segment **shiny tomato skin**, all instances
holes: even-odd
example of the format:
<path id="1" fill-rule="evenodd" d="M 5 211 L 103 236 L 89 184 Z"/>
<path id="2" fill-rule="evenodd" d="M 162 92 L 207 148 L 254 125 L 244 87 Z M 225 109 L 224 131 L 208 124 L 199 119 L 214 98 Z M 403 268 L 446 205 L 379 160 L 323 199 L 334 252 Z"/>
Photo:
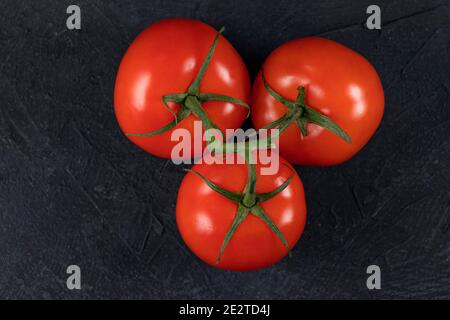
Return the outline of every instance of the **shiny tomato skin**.
<path id="1" fill-rule="evenodd" d="M 260 219 L 250 213 L 237 229 L 225 250 L 219 264 L 215 265 L 223 240 L 235 216 L 238 205 L 212 190 L 199 177 L 192 173 L 188 173 L 183 180 L 177 197 L 176 217 L 177 225 L 183 239 L 192 252 L 205 262 L 222 269 L 241 271 L 248 271 L 263 268 L 274 264 L 287 254 L 287 250 L 272 230 Z M 280 158 L 280 167 L 276 175 L 260 175 L 261 166 L 257 164 L 257 193 L 269 192 L 274 190 L 294 174 L 292 181 L 286 189 L 273 198 L 261 203 L 262 207 L 278 227 L 292 249 L 299 239 L 304 229 L 306 218 L 306 206 L 303 185 L 298 175 L 289 163 L 285 160 Z M 221 187 L 236 192 L 242 192 L 247 179 L 247 167 L 243 164 L 196 164 L 192 169 L 202 174 Z"/>
<path id="2" fill-rule="evenodd" d="M 184 93 L 194 79 L 218 32 L 210 26 L 197 20 L 173 18 L 158 21 L 147 28 L 133 41 L 122 59 L 116 79 L 114 96 L 115 112 L 119 125 L 124 133 L 147 133 L 161 128 L 172 121 L 174 117 L 164 106 L 161 99 L 164 94 Z M 210 64 L 201 83 L 200 92 L 227 95 L 249 103 L 250 98 L 250 83 L 246 66 L 237 52 L 224 36 L 220 36 L 218 43 Z M 231 103 L 210 101 L 203 103 L 203 107 L 212 120 L 220 129 L 239 128 L 246 117 L 247 109 Z M 127 137 L 134 143 L 151 154 L 165 158 L 171 158 L 172 148 L 179 142 L 170 140 L 173 130 L 151 137 Z M 193 135 L 193 121 L 198 120 L 193 114 L 179 123 L 175 128 L 185 128 Z M 175 112 L 180 107 L 174 103 L 169 103 Z"/>
<path id="3" fill-rule="evenodd" d="M 284 97 L 294 101 L 297 96 L 299 86 L 304 86 L 306 91 L 306 103 L 330 118 L 349 134 L 352 140 L 350 144 L 328 131 L 314 124 L 308 124 L 306 137 L 302 136 L 296 123 L 290 125 L 280 137 L 280 154 L 293 164 L 326 166 L 339 164 L 353 157 L 368 141 L 379 126 L 384 110 L 384 94 L 382 84 L 376 70 L 365 58 L 356 52 L 334 41 L 316 37 L 308 37 L 287 42 L 273 51 L 264 63 L 264 76 L 273 89 Z M 287 108 L 273 98 L 264 87 L 260 71 L 255 81 L 252 90 L 252 105 L 251 114 L 253 123 L 256 128 L 261 128 L 279 118 L 286 112 Z"/>

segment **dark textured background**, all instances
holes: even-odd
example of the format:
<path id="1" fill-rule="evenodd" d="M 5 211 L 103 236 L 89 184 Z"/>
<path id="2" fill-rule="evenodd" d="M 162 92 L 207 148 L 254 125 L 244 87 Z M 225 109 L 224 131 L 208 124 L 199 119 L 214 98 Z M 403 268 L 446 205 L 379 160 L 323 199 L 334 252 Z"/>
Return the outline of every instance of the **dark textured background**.
<path id="1" fill-rule="evenodd" d="M 199 299 L 254 298 L 280 299 L 325 298 L 450 298 L 450 75 L 449 28 L 450 6 L 448 1 L 176 1 L 99 1 L 1 0 L 0 8 L 0 298 L 195 298 Z M 252 273 L 222 272 L 200 262 L 185 247 L 177 231 L 174 216 L 176 193 L 183 175 L 181 169 L 168 161 L 152 157 L 131 144 L 119 131 L 113 112 L 113 86 L 120 59 L 134 37 L 153 21 L 170 16 L 198 18 L 216 27 L 227 26 L 226 36 L 243 56 L 253 76 L 269 52 L 287 40 L 302 36 L 319 35 L 338 41 L 362 53 L 374 64 L 384 83 L 386 98 L 385 116 L 379 130 L 364 150 L 350 161 L 340 166 L 328 168 L 297 168 L 305 184 L 309 214 L 307 228 L 293 255 L 270 268 Z M 373 2 L 382 8 L 382 31 L 370 31 L 364 28 L 367 6 Z M 82 31 L 66 30 L 66 7 L 72 3 L 80 5 L 82 12 Z M 82 273 L 82 291 L 66 290 L 66 267 L 71 264 L 81 265 Z M 377 263 L 382 269 L 382 291 L 369 291 L 366 287 L 366 267 Z"/>

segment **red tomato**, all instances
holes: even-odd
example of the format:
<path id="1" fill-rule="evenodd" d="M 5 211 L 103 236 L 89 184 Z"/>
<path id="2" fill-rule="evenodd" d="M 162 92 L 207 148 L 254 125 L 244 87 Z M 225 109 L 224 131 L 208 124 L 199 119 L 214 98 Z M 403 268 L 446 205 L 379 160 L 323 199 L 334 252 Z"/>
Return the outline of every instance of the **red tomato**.
<path id="1" fill-rule="evenodd" d="M 209 264 L 215 265 L 226 234 L 236 216 L 238 205 L 210 188 L 200 177 L 190 171 L 183 180 L 178 195 L 176 211 L 176 219 L 179 230 L 183 239 L 187 245 L 200 259 Z M 306 206 L 302 182 L 292 166 L 285 160 L 280 158 L 280 166 L 278 172 L 273 175 L 261 175 L 260 170 L 262 165 L 256 164 L 256 193 L 260 194 L 272 191 L 284 183 L 292 176 L 292 180 L 286 188 L 271 199 L 260 203 L 260 205 L 278 228 L 291 248 L 297 243 L 303 231 L 306 218 Z M 286 255 L 288 251 L 279 238 L 268 226 L 263 220 L 255 216 L 250 212 L 234 233 L 224 251 L 221 259 L 217 267 L 230 270 L 245 271 L 258 269 L 272 265 Z M 246 164 L 195 164 L 193 169 L 224 189 L 235 192 L 243 192 L 248 176 Z"/>
<path id="2" fill-rule="evenodd" d="M 281 96 L 291 101 L 295 101 L 299 86 L 303 86 L 306 92 L 305 99 L 306 104 L 328 117 L 340 126 L 351 138 L 351 144 L 316 124 L 307 123 L 307 136 L 303 136 L 295 122 L 291 123 L 280 137 L 280 154 L 293 164 L 325 166 L 339 164 L 351 158 L 366 144 L 379 126 L 384 110 L 384 93 L 378 74 L 370 63 L 358 53 L 340 44 L 323 38 L 311 37 L 288 42 L 273 51 L 264 63 L 264 75 L 267 82 Z M 259 129 L 278 119 L 286 113 L 288 109 L 270 95 L 264 86 L 260 71 L 252 88 L 252 103 L 251 116 L 255 127 Z"/>
<path id="3" fill-rule="evenodd" d="M 117 75 L 114 100 L 116 117 L 123 132 L 127 134 L 146 133 L 160 129 L 174 120 L 173 114 L 166 109 L 162 101 L 162 95 L 181 93 L 185 92 L 194 80 L 218 32 L 208 25 L 196 20 L 184 19 L 166 19 L 153 24 L 145 30 L 133 41 L 123 58 Z M 209 93 L 226 95 L 249 103 L 250 85 L 247 69 L 233 46 L 221 35 L 209 66 L 200 85 L 200 93 Z M 241 106 L 229 102 L 207 101 L 202 106 L 210 118 L 221 130 L 240 127 L 246 116 L 248 110 Z M 128 136 L 130 140 L 148 152 L 159 157 L 170 158 L 172 149 L 179 142 L 170 140 L 172 129 L 163 133 L 149 137 Z M 199 118 L 191 114 L 174 128 L 183 128 L 188 129 L 193 139 L 193 122 Z M 175 113 L 180 109 L 176 103 L 168 103 Z"/>

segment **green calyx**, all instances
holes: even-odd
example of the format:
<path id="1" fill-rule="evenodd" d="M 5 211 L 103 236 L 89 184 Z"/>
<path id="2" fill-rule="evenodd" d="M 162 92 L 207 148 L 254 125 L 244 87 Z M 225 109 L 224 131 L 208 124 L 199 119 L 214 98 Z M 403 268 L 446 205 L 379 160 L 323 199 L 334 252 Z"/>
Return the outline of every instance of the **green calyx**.
<path id="1" fill-rule="evenodd" d="M 173 129 L 177 124 L 192 114 L 202 121 L 204 129 L 218 129 L 217 125 L 211 120 L 203 108 L 201 103 L 208 101 L 220 101 L 233 103 L 244 107 L 248 109 L 247 117 L 248 117 L 250 108 L 248 104 L 238 99 L 224 95 L 211 93 L 200 93 L 200 85 L 212 58 L 220 36 L 225 29 L 222 27 L 217 34 L 211 47 L 205 59 L 204 60 L 198 73 L 186 92 L 183 93 L 169 94 L 162 96 L 162 101 L 164 105 L 174 116 L 174 120 L 160 129 L 147 133 L 130 133 L 126 136 L 148 137 L 157 135 Z M 176 114 L 168 104 L 168 102 L 178 103 L 181 107 Z"/>
<path id="2" fill-rule="evenodd" d="M 264 86 L 271 96 L 288 108 L 288 112 L 278 119 L 264 127 L 266 129 L 270 129 L 278 127 L 280 134 L 292 123 L 295 121 L 303 136 L 308 136 L 307 127 L 307 123 L 313 123 L 326 129 L 338 136 L 348 143 L 352 143 L 350 136 L 333 121 L 329 118 L 309 106 L 305 102 L 305 89 L 302 85 L 298 87 L 298 94 L 295 101 L 291 101 L 284 98 L 272 89 L 266 80 L 264 75 L 264 71 L 262 69 L 262 77 Z"/>
<path id="3" fill-rule="evenodd" d="M 290 183 L 293 177 L 292 175 L 282 184 L 274 190 L 272 192 L 256 194 L 256 168 L 254 164 L 247 164 L 248 170 L 248 178 L 244 190 L 240 193 L 227 190 L 220 187 L 196 171 L 187 169 L 186 171 L 194 173 L 199 177 L 213 190 L 239 206 L 233 221 L 227 232 L 223 241 L 221 247 L 216 263 L 218 264 L 230 240 L 235 232 L 248 215 L 251 214 L 259 218 L 272 230 L 287 249 L 290 256 L 291 254 L 291 250 L 289 245 L 282 233 L 276 225 L 261 206 L 261 203 L 266 201 L 274 197 L 283 191 Z"/>

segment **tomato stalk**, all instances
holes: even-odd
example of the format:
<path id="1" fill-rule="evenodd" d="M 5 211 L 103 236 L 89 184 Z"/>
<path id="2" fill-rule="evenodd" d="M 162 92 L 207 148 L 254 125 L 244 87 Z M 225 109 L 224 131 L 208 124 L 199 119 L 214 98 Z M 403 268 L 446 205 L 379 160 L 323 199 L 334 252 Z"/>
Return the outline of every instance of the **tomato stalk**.
<path id="1" fill-rule="evenodd" d="M 182 93 L 169 94 L 162 96 L 162 101 L 164 105 L 174 116 L 174 120 L 160 129 L 147 133 L 128 133 L 127 136 L 148 137 L 157 135 L 172 129 L 180 122 L 192 114 L 202 121 L 204 129 L 218 129 L 217 125 L 211 120 L 203 108 L 201 103 L 208 101 L 220 101 L 233 103 L 244 107 L 248 109 L 247 117 L 248 117 L 250 108 L 248 104 L 238 99 L 224 95 L 211 93 L 200 93 L 200 85 L 213 56 L 219 38 L 225 29 L 223 26 L 217 34 L 211 47 L 202 63 L 201 67 L 196 77 L 189 87 L 186 92 Z M 177 114 L 169 107 L 168 102 L 172 102 L 177 103 L 181 106 Z"/>
<path id="2" fill-rule="evenodd" d="M 235 232 L 248 215 L 252 214 L 262 220 L 277 236 L 291 255 L 291 250 L 289 245 L 285 238 L 277 226 L 267 214 L 260 204 L 276 196 L 288 187 L 294 175 L 292 175 L 282 184 L 273 191 L 266 193 L 256 193 L 256 187 L 257 179 L 256 168 L 251 155 L 253 151 L 249 148 L 250 144 L 248 142 L 239 144 L 226 143 L 226 152 L 244 153 L 248 172 L 247 180 L 243 192 L 233 192 L 220 187 L 198 172 L 188 169 L 186 171 L 194 173 L 199 177 L 213 190 L 238 205 L 237 211 L 232 223 L 227 232 L 222 243 L 221 248 L 215 264 L 219 263 L 226 248 L 230 240 Z M 273 145 L 270 143 L 269 148 Z"/>
<path id="3" fill-rule="evenodd" d="M 333 121 L 329 118 L 307 105 L 305 101 L 305 89 L 302 85 L 298 87 L 298 94 L 295 101 L 291 101 L 283 97 L 274 90 L 267 82 L 264 75 L 264 70 L 262 70 L 262 78 L 264 86 L 271 96 L 288 108 L 288 111 L 283 116 L 264 127 L 266 129 L 270 129 L 278 127 L 280 134 L 292 123 L 295 121 L 303 136 L 308 136 L 307 127 L 307 123 L 312 123 L 320 126 L 333 133 L 343 139 L 348 143 L 351 143 L 351 139 L 349 135 Z"/>
<path id="4" fill-rule="evenodd" d="M 242 203 L 246 208 L 250 208 L 254 206 L 256 203 L 256 194 L 255 190 L 256 188 L 256 171 L 255 164 L 248 163 L 247 165 L 248 169 L 248 174 L 247 183 L 243 192 Z"/>

